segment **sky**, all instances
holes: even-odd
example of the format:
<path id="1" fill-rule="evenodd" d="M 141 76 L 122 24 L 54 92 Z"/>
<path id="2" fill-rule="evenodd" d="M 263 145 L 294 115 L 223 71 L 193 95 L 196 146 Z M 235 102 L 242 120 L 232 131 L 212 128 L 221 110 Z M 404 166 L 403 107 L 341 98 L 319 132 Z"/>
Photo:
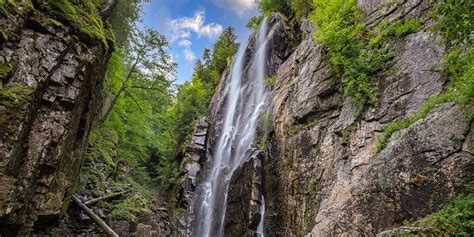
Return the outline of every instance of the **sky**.
<path id="1" fill-rule="evenodd" d="M 178 63 L 176 83 L 181 84 L 191 79 L 195 61 L 202 56 L 205 47 L 211 49 L 217 38 L 226 27 L 230 26 L 234 27 L 239 40 L 237 41 L 242 42 L 247 39 L 251 31 L 245 27 L 250 17 L 259 14 L 254 0 L 140 0 L 144 2 L 143 7 L 143 23 L 147 26 L 155 29 L 166 36 L 170 44 L 172 57 Z"/>

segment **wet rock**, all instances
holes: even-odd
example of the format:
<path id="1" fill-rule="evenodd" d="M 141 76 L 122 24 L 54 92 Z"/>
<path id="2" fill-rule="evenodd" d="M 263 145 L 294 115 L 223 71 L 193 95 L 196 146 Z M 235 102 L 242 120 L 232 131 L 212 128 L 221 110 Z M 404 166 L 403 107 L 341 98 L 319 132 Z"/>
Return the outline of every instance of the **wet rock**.
<path id="1" fill-rule="evenodd" d="M 23 7 L 18 7 L 16 12 L 12 12 L 12 16 L 0 19 L 0 28 L 9 35 L 8 42 L 1 42 L 0 55 L 3 64 L 15 65 L 12 74 L 0 79 L 3 91 L 14 87 L 19 89 L 15 99 L 1 99 L 0 106 L 4 109 L 0 109 L 0 179 L 2 183 L 0 191 L 0 235 L 6 233 L 10 235 L 27 235 L 33 230 L 46 227 L 61 217 L 68 204 L 80 171 L 84 149 L 91 126 L 101 106 L 105 68 L 114 47 L 107 47 L 100 42 L 83 42 L 71 36 L 66 28 L 42 28 L 35 24 L 39 19 L 47 19 L 50 13 L 38 9 L 34 10 L 34 14 Z"/>
<path id="2" fill-rule="evenodd" d="M 180 194 L 184 195 L 185 205 L 192 205 L 194 191 L 196 190 L 198 180 L 200 177 L 202 168 L 205 162 L 206 155 L 207 133 L 209 124 L 205 117 L 200 119 L 196 127 L 190 142 L 187 147 L 184 154 L 184 161 L 181 168 L 184 172 L 185 180 L 183 183 L 183 188 Z"/>
<path id="3" fill-rule="evenodd" d="M 234 173 L 230 182 L 228 193 L 226 214 L 224 224 L 224 236 L 249 236 L 255 232 L 261 219 L 262 192 L 262 164 L 264 157 L 264 152 L 260 150 L 253 150 L 249 157 Z"/>
<path id="4" fill-rule="evenodd" d="M 261 123 L 254 142 L 258 145 L 264 136 L 269 136 L 261 149 L 265 151 L 263 159 L 260 151 L 255 151 L 233 175 L 229 189 L 225 221 L 225 234 L 231 236 L 253 235 L 259 219 L 260 194 L 265 195 L 265 233 L 272 236 L 357 236 L 390 235 L 396 231 L 409 234 L 430 234 L 430 230 L 400 227 L 407 220 L 415 220 L 440 209 L 455 192 L 467 182 L 472 182 L 474 135 L 470 122 L 466 118 L 468 113 L 452 103 L 440 104 L 425 117 L 410 126 L 393 134 L 385 149 L 379 152 L 377 148 L 377 138 L 389 123 L 411 116 L 419 110 L 429 97 L 440 94 L 445 88 L 446 77 L 432 69 L 442 66 L 442 59 L 446 53 L 446 47 L 437 43 L 439 38 L 425 29 L 430 23 L 429 14 L 430 2 L 426 0 L 401 0 L 389 5 L 386 0 L 362 0 L 357 3 L 367 10 L 365 24 L 369 29 L 384 20 L 389 21 L 411 17 L 419 20 L 424 24 L 420 32 L 397 38 L 391 38 L 389 43 L 396 55 L 391 66 L 378 76 L 379 104 L 357 118 L 358 106 L 349 98 L 344 95 L 326 60 L 326 50 L 312 40 L 313 27 L 304 20 L 298 37 L 282 32 L 279 27 L 288 33 L 289 23 L 272 23 L 285 18 L 277 14 L 267 21 L 275 26 L 269 47 L 270 51 L 268 75 L 276 75 L 276 84 L 271 87 L 273 100 L 267 130 L 263 133 Z M 208 121 L 206 152 L 210 154 L 219 134 L 223 119 L 225 98 L 221 98 L 226 86 L 226 73 L 221 80 L 211 104 Z M 197 167 L 191 165 L 186 168 L 194 173 Z M 251 46 L 246 55 L 253 55 Z"/>

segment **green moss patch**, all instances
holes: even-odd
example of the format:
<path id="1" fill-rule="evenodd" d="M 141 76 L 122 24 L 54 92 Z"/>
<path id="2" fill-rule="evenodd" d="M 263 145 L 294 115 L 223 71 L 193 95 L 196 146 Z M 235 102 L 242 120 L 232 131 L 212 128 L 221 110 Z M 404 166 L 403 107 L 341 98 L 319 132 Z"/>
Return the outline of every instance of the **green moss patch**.
<path id="1" fill-rule="evenodd" d="M 34 10 L 34 6 L 29 2 L 24 1 L 18 2 L 13 1 L 15 0 L 0 0 L 0 17 L 7 18 L 9 18 L 17 14 L 23 15 Z"/>
<path id="2" fill-rule="evenodd" d="M 0 115 L 0 134 L 15 133 L 19 127 L 17 125 L 22 121 L 25 115 L 25 112 L 28 106 L 35 88 L 27 86 L 20 84 L 15 83 L 6 87 L 0 87 L 0 108 L 1 106 Z"/>
<path id="3" fill-rule="evenodd" d="M 0 77 L 4 83 L 13 73 L 14 73 L 17 67 L 18 63 L 17 61 L 11 61 L 11 62 L 4 64 L 0 64 Z M 2 31 L 1 33 L 3 33 Z"/>
<path id="4" fill-rule="evenodd" d="M 100 16 L 98 9 L 100 5 L 99 1 L 85 0 L 64 0 L 60 1 L 54 0 L 42 0 L 37 2 L 39 2 L 43 8 L 47 10 L 54 18 L 58 18 L 59 22 L 66 21 L 73 28 L 73 32 L 77 32 L 80 38 L 88 40 L 100 40 L 104 45 L 108 46 L 107 40 L 108 38 L 106 32 L 105 25 Z"/>
<path id="5" fill-rule="evenodd" d="M 16 83 L 14 83 L 10 85 L 5 87 L 0 88 L 0 105 L 8 106 L 15 107 L 13 106 L 18 106 L 22 104 L 31 98 L 31 94 L 34 92 L 34 88 L 22 84 Z"/>
<path id="6" fill-rule="evenodd" d="M 140 214 L 151 213 L 152 211 L 148 202 L 143 196 L 137 195 L 135 195 L 114 206 L 112 212 L 112 217 L 116 220 L 126 220 L 136 222 L 137 220 L 137 215 Z"/>

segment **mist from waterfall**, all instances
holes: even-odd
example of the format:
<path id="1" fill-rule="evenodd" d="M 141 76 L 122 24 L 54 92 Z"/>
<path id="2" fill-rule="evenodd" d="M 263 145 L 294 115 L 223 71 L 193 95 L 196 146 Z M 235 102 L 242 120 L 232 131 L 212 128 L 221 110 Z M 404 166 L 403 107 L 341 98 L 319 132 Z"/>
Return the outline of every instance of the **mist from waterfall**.
<path id="1" fill-rule="evenodd" d="M 267 22 L 266 17 L 262 22 L 255 39 L 255 50 L 248 73 L 245 74 L 246 56 L 247 44 L 241 44 L 235 57 L 231 73 L 224 91 L 225 95 L 221 99 L 225 102 L 223 122 L 214 152 L 208 159 L 209 164 L 202 181 L 197 191 L 193 209 L 195 216 L 191 228 L 191 236 L 223 236 L 224 232 L 223 227 L 225 215 L 229 183 L 234 172 L 244 161 L 248 156 L 247 152 L 251 147 L 254 140 L 259 116 L 265 108 L 268 92 L 265 88 L 264 81 L 266 70 L 267 46 L 266 38 L 267 30 Z"/>

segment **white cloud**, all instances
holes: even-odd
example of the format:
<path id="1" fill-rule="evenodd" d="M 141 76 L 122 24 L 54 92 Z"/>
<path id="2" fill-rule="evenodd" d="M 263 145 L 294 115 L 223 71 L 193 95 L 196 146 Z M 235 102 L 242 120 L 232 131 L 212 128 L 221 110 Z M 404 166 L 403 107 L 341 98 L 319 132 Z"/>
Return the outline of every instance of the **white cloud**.
<path id="1" fill-rule="evenodd" d="M 177 44 L 184 47 L 190 47 L 192 45 L 191 41 L 185 39 L 183 40 L 182 40 Z"/>
<path id="2" fill-rule="evenodd" d="M 171 36 L 170 41 L 173 42 L 178 39 L 188 39 L 191 35 L 192 32 L 198 35 L 198 37 L 207 37 L 212 38 L 216 37 L 222 33 L 223 29 L 221 25 L 214 23 L 205 24 L 205 13 L 206 12 L 202 11 L 195 12 L 193 17 L 184 17 L 176 19 L 170 20 L 168 23 L 168 27 L 171 31 Z"/>
<path id="3" fill-rule="evenodd" d="M 244 16 L 246 15 L 253 10 L 255 10 L 257 5 L 256 4 L 255 0 L 214 0 L 214 3 L 219 6 L 223 8 L 229 8 L 238 15 L 240 16 Z"/>
<path id="4" fill-rule="evenodd" d="M 187 48 L 183 50 L 183 52 L 185 60 L 190 61 L 194 61 L 196 58 L 195 54 L 188 48 Z"/>

